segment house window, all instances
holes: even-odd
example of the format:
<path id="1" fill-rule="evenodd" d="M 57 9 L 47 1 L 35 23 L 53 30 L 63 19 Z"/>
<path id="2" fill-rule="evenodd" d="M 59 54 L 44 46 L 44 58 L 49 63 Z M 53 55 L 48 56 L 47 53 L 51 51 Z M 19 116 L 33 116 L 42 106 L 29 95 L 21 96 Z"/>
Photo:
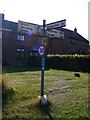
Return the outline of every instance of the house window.
<path id="1" fill-rule="evenodd" d="M 30 51 L 30 55 L 37 56 L 38 54 L 38 50 L 37 49 L 33 49 Z"/>
<path id="2" fill-rule="evenodd" d="M 23 59 L 25 56 L 25 52 L 23 48 L 18 48 L 17 51 L 17 58 Z"/>
<path id="3" fill-rule="evenodd" d="M 24 41 L 25 40 L 25 36 L 23 35 L 17 35 L 17 40 L 20 41 Z"/>

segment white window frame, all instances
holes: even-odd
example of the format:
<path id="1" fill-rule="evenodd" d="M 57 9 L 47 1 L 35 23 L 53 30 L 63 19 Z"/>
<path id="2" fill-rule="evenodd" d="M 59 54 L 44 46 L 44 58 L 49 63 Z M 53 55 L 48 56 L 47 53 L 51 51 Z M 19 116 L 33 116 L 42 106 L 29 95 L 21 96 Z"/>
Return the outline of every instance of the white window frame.
<path id="1" fill-rule="evenodd" d="M 17 40 L 20 41 L 24 41 L 25 40 L 25 36 L 20 34 L 17 35 Z"/>
<path id="2" fill-rule="evenodd" d="M 22 58 L 25 58 L 25 51 L 24 48 L 17 48 L 17 52 L 22 53 L 24 54 L 24 57 L 20 57 Z"/>

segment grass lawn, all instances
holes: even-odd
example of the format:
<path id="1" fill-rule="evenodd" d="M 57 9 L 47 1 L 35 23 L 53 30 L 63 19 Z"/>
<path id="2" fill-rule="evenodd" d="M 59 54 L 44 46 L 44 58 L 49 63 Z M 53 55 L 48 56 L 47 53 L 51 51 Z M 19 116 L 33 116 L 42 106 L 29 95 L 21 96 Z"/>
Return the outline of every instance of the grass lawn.
<path id="1" fill-rule="evenodd" d="M 3 70 L 3 78 L 6 82 L 8 86 L 9 90 L 8 90 L 6 95 L 3 96 L 3 118 L 10 118 L 14 119 L 27 118 L 32 119 L 36 118 L 39 119 L 41 118 L 46 120 L 47 119 L 51 119 L 55 120 L 57 118 L 62 119 L 60 120 L 67 118 L 65 119 L 72 118 L 70 119 L 77 118 L 75 119 L 80 118 L 87 118 L 89 117 L 88 112 L 88 78 L 89 74 L 88 73 L 84 73 L 78 72 L 80 75 L 80 77 L 76 77 L 74 76 L 75 72 L 60 70 L 55 70 L 51 69 L 49 70 L 45 70 L 45 87 L 44 91 L 47 96 L 48 102 L 49 103 L 45 106 L 40 105 L 40 103 L 38 97 L 41 93 L 41 71 L 38 69 L 34 69 L 36 68 L 31 69 L 28 67 L 4 67 Z"/>

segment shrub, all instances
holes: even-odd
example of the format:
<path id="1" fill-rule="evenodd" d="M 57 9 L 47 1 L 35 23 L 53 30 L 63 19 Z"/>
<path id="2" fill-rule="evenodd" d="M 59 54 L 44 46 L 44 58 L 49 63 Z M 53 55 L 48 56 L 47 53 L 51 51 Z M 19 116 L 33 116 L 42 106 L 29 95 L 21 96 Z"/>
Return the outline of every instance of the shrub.
<path id="1" fill-rule="evenodd" d="M 89 64 L 90 56 L 86 55 L 80 55 L 76 54 L 74 55 L 48 55 L 46 61 L 46 66 L 50 68 L 57 69 L 61 69 L 75 71 L 89 72 Z"/>
<path id="2" fill-rule="evenodd" d="M 80 55 L 76 54 L 74 55 L 47 55 L 45 58 L 45 68 L 54 69 L 58 69 L 67 70 L 76 71 L 89 72 L 89 64 L 90 56 L 88 55 Z M 31 56 L 30 58 L 29 56 L 28 65 L 32 67 L 32 66 L 36 67 L 40 67 L 41 65 L 41 57 L 39 56 Z"/>

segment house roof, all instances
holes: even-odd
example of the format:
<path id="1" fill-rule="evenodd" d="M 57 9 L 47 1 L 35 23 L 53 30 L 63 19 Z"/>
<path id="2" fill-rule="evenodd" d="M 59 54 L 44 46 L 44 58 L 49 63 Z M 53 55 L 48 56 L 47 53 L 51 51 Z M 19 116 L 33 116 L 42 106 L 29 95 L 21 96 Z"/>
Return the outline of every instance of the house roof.
<path id="1" fill-rule="evenodd" d="M 18 23 L 5 20 L 4 19 L 3 26 L 4 29 L 9 29 L 13 31 L 17 31 L 18 27 Z"/>
<path id="2" fill-rule="evenodd" d="M 64 31 L 64 34 L 71 39 L 79 40 L 84 42 L 88 42 L 88 43 L 90 42 L 78 33 L 78 32 L 70 30 L 65 28 L 61 28 L 62 31 Z"/>

